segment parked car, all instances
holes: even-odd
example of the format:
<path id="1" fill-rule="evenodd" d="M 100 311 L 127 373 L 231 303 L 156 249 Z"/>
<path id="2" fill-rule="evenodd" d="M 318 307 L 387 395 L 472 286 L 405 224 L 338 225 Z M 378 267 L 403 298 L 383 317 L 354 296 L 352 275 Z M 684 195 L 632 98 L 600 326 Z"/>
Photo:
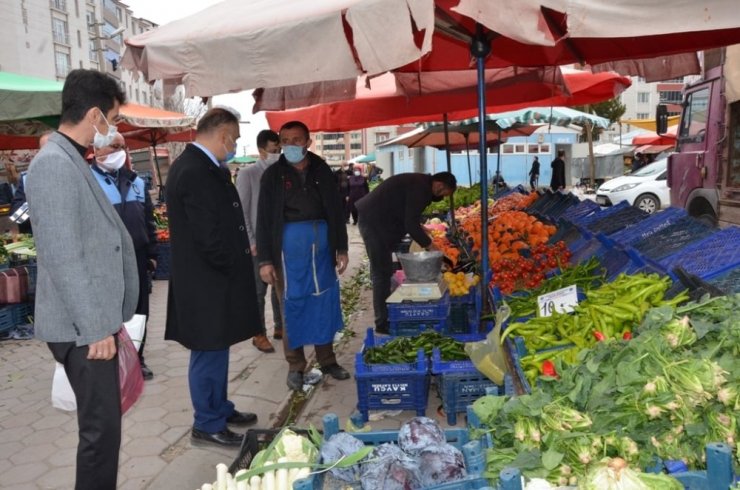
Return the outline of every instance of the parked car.
<path id="1" fill-rule="evenodd" d="M 638 170 L 634 173 L 609 180 L 599 187 L 596 193 L 596 202 L 602 206 L 610 206 L 625 201 L 638 208 L 648 213 L 670 206 L 670 193 L 667 183 L 667 159 L 664 158 L 656 161 Z"/>

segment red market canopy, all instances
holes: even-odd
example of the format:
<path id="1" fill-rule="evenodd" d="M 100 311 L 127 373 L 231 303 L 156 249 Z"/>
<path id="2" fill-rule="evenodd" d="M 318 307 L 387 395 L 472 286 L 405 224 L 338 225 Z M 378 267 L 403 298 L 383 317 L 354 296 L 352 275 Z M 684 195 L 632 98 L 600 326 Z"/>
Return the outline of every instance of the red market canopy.
<path id="1" fill-rule="evenodd" d="M 676 142 L 678 125 L 675 125 L 668 128 L 667 132 L 662 135 L 652 132 L 638 135 L 633 138 L 631 144 L 636 146 L 649 145 L 662 145 L 675 146 Z"/>
<path id="2" fill-rule="evenodd" d="M 193 140 L 195 136 L 194 126 L 195 122 L 194 118 L 184 114 L 131 103 L 121 106 L 118 125 L 118 131 L 125 137 L 127 146 L 131 149 L 139 149 L 164 143 L 177 141 L 182 142 L 188 142 Z"/>
<path id="3" fill-rule="evenodd" d="M 441 121 L 443 113 L 447 113 L 450 120 L 468 119 L 478 115 L 475 83 L 466 89 L 451 93 L 432 93 L 411 97 L 400 96 L 380 97 L 371 97 L 360 92 L 355 100 L 319 105 L 302 109 L 278 112 L 266 112 L 268 123 L 274 129 L 291 120 L 301 120 L 313 131 L 346 131 L 377 126 Z M 610 99 L 618 95 L 631 84 L 629 78 L 608 72 L 594 74 L 582 71 L 563 71 L 562 76 L 569 94 L 562 91 L 554 95 L 549 87 L 543 83 L 538 86 L 536 82 L 507 86 L 500 89 L 492 88 L 487 91 L 487 113 L 505 112 L 531 106 L 563 106 L 588 104 Z M 511 94 L 511 98 L 501 97 L 504 92 Z"/>

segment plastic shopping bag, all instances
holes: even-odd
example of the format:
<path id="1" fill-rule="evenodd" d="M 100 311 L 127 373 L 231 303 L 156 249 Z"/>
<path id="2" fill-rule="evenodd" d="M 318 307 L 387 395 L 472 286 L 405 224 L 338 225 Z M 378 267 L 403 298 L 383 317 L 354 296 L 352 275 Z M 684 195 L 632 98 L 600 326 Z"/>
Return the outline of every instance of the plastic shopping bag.
<path id="1" fill-rule="evenodd" d="M 143 390 L 144 382 L 137 350 L 124 327 L 117 334 L 117 343 L 119 367 L 119 378 L 121 401 L 121 411 L 122 415 L 138 400 Z"/>
<path id="2" fill-rule="evenodd" d="M 128 335 L 132 341 L 135 348 L 138 353 L 145 332 L 147 316 L 140 314 L 135 314 L 130 320 L 124 323 L 124 326 Z"/>
<path id="3" fill-rule="evenodd" d="M 53 377 L 51 397 L 53 407 L 67 411 L 75 411 L 77 407 L 76 402 L 76 398 L 65 371 L 63 364 L 56 362 L 56 365 Z"/>
<path id="4" fill-rule="evenodd" d="M 498 385 L 503 385 L 505 375 L 507 368 L 503 346 L 501 345 L 500 336 L 502 328 L 509 316 L 510 311 L 508 306 L 504 305 L 496 312 L 496 322 L 494 327 L 484 339 L 478 342 L 466 343 L 464 348 L 476 368 L 483 374 Z"/>

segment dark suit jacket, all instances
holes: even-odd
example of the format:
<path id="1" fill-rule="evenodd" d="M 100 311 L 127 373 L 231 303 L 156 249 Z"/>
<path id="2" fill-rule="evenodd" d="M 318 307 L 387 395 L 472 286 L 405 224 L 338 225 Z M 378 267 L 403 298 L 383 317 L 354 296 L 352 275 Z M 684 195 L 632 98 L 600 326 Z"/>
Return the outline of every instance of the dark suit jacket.
<path id="1" fill-rule="evenodd" d="M 221 350 L 255 335 L 259 326 L 257 300 L 252 260 L 240 199 L 227 171 L 216 166 L 202 150 L 189 144 L 172 165 L 166 182 L 166 199 L 171 239 L 171 269 L 165 338 L 176 341 L 193 350 Z"/>

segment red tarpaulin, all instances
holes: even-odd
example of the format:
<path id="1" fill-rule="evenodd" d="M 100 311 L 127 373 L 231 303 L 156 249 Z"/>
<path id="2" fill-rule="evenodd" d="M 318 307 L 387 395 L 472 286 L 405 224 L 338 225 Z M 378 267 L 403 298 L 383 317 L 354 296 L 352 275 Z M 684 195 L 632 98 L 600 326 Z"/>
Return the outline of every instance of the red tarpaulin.
<path id="1" fill-rule="evenodd" d="M 347 131 L 378 126 L 441 121 L 443 113 L 447 113 L 449 120 L 460 120 L 478 116 L 476 88 L 474 84 L 464 92 L 441 95 L 432 93 L 415 97 L 378 97 L 325 104 L 296 110 L 266 113 L 268 124 L 275 129 L 292 120 L 301 120 L 313 131 Z M 594 74 L 582 71 L 563 72 L 563 76 L 570 95 L 560 94 L 553 97 L 546 86 L 539 90 L 529 91 L 532 87 L 514 85 L 505 89 L 510 93 L 519 91 L 517 95 L 519 102 L 513 103 L 507 102 L 493 103 L 486 108 L 488 113 L 504 112 L 531 106 L 564 106 L 581 105 L 610 99 L 618 95 L 631 84 L 629 78 L 608 72 Z M 487 94 L 487 101 L 506 101 L 496 89 L 490 89 Z"/>
<path id="2" fill-rule="evenodd" d="M 676 142 L 678 125 L 677 125 L 668 128 L 667 132 L 661 136 L 654 132 L 645 133 L 634 137 L 631 144 L 636 146 L 649 145 L 664 145 L 675 146 Z"/>

